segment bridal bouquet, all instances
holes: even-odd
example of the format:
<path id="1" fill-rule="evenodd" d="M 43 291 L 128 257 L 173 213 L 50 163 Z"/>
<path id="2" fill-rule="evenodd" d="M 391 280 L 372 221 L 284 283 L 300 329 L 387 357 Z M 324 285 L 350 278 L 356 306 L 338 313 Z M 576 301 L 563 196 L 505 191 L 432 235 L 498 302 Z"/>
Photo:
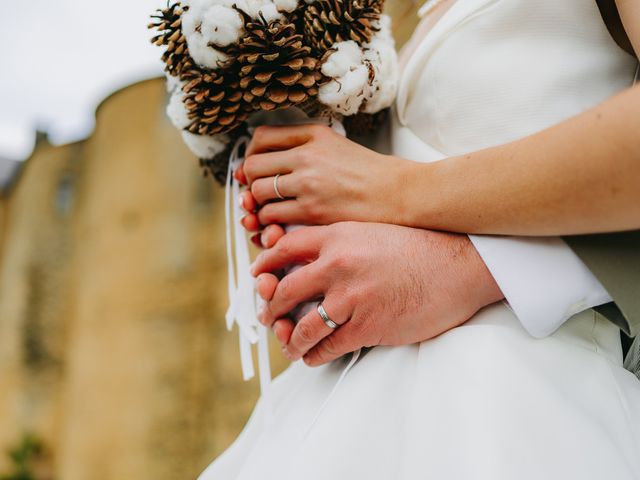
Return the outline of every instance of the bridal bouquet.
<path id="1" fill-rule="evenodd" d="M 384 0 L 184 0 L 157 12 L 150 27 L 158 31 L 152 42 L 165 48 L 163 57 L 171 97 L 166 111 L 173 124 L 181 130 L 184 141 L 200 160 L 201 165 L 221 183 L 227 185 L 227 212 L 229 216 L 230 198 L 238 196 L 239 188 L 230 173 L 241 164 L 242 146 L 246 145 L 251 127 L 263 123 L 282 123 L 276 112 L 297 110 L 310 122 L 323 121 L 341 131 L 342 125 L 361 130 L 363 125 L 373 127 L 380 114 L 391 105 L 395 97 L 398 73 L 396 52 L 390 29 L 390 19 L 382 13 Z M 236 227 L 234 238 L 236 268 L 230 263 L 230 287 L 231 307 L 227 315 L 228 326 L 238 322 L 241 332 L 241 350 L 245 379 L 253 376 L 250 344 L 258 343 L 262 366 L 267 360 L 265 347 L 266 335 L 255 321 L 255 297 L 252 280 L 248 275 L 249 255 L 245 248 L 246 240 Z M 227 229 L 228 254 L 231 263 L 231 226 L 228 220 Z M 239 206 L 234 206 L 234 215 L 239 219 Z"/>

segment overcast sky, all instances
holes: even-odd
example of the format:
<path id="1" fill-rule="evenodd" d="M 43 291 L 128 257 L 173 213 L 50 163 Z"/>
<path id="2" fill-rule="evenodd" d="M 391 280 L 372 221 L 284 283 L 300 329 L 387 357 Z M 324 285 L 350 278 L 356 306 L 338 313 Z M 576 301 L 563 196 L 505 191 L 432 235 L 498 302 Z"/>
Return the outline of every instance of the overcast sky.
<path id="1" fill-rule="evenodd" d="M 147 28 L 149 14 L 157 7 L 166 5 L 166 0 L 19 0 L 2 2 L 0 37 L 0 159 L 25 159 L 32 150 L 35 128 L 48 131 L 53 143 L 66 143 L 86 137 L 93 128 L 95 107 L 111 92 L 136 81 L 159 75 L 162 69 L 159 59 L 162 51 L 148 43 L 151 33 Z"/>

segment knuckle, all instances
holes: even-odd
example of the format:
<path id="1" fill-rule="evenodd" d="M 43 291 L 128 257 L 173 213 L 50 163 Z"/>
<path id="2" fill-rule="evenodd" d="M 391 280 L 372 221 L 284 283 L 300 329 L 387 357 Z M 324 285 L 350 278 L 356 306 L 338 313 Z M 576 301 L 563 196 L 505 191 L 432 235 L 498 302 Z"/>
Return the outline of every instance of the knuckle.
<path id="1" fill-rule="evenodd" d="M 268 130 L 268 126 L 264 125 L 256 127 L 252 136 L 252 141 L 255 143 L 260 143 L 263 139 L 265 135 Z"/>
<path id="2" fill-rule="evenodd" d="M 312 128 L 312 132 L 315 138 L 316 137 L 322 138 L 332 131 L 331 128 L 325 125 L 313 125 Z"/>
<path id="3" fill-rule="evenodd" d="M 279 300 L 285 303 L 291 300 L 295 297 L 295 284 L 289 276 L 285 276 L 278 285 L 278 290 L 277 292 Z"/>
<path id="4" fill-rule="evenodd" d="M 324 210 L 318 202 L 309 201 L 308 204 L 303 207 L 305 209 L 306 215 L 312 223 L 316 224 L 321 223 L 324 215 Z"/>
<path id="5" fill-rule="evenodd" d="M 256 201 L 260 201 L 260 182 L 253 182 L 250 187 L 250 191 L 252 195 Z"/>
<path id="6" fill-rule="evenodd" d="M 330 335 L 323 340 L 320 350 L 324 352 L 324 358 L 329 357 L 333 358 L 341 355 L 340 346 L 336 339 L 334 335 Z"/>
<path id="7" fill-rule="evenodd" d="M 310 323 L 306 322 L 300 322 L 296 327 L 297 331 L 297 335 L 300 340 L 303 344 L 309 344 L 313 343 L 314 339 L 315 333 L 314 329 Z"/>
<path id="8" fill-rule="evenodd" d="M 279 218 L 278 213 L 275 206 L 270 204 L 267 204 L 260 209 L 258 213 L 258 219 L 261 225 L 267 225 L 279 223 Z"/>
<path id="9" fill-rule="evenodd" d="M 249 155 L 251 156 L 246 157 L 244 161 L 243 168 L 244 172 L 247 177 L 251 176 L 255 168 L 255 162 L 256 160 L 254 155 Z"/>
<path id="10" fill-rule="evenodd" d="M 281 257 L 287 258 L 291 255 L 293 251 L 293 247 L 291 237 L 286 235 L 280 239 L 275 248 L 277 252 L 277 254 Z"/>
<path id="11" fill-rule="evenodd" d="M 339 251 L 332 254 L 328 262 L 331 269 L 338 271 L 345 271 L 350 269 L 351 265 L 351 258 L 349 253 L 343 251 Z"/>

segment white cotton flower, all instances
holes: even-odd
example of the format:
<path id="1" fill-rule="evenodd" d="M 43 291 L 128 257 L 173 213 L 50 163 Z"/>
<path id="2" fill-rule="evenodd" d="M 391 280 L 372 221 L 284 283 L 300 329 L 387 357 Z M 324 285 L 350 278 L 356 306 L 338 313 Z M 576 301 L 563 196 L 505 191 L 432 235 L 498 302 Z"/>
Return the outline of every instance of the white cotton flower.
<path id="1" fill-rule="evenodd" d="M 183 84 L 177 76 L 172 75 L 165 71 L 167 93 L 172 93 L 178 88 L 182 88 Z"/>
<path id="2" fill-rule="evenodd" d="M 173 91 L 166 109 L 167 115 L 173 125 L 178 129 L 184 129 L 190 125 L 191 121 L 188 117 L 188 113 L 183 101 L 184 95 L 181 88 L 177 88 Z"/>
<path id="3" fill-rule="evenodd" d="M 342 76 L 334 79 L 320 87 L 318 97 L 319 101 L 331 108 L 335 112 L 348 116 L 352 115 L 358 112 L 364 99 L 364 94 L 368 81 L 368 68 L 362 63 L 361 65 Z"/>
<path id="4" fill-rule="evenodd" d="M 397 92 L 399 75 L 398 70 L 398 60 L 394 41 L 391 35 L 391 23 L 387 15 L 382 15 L 379 25 L 379 30 L 374 36 L 369 44 L 364 45 L 364 58 L 374 70 L 374 78 L 372 83 L 368 86 L 365 95 L 367 101 L 363 110 L 367 113 L 375 113 L 392 105 Z"/>
<path id="5" fill-rule="evenodd" d="M 196 63 L 203 67 L 213 69 L 217 68 L 228 59 L 228 56 L 222 52 L 210 46 L 209 43 L 202 34 L 196 32 L 192 35 L 187 37 L 187 43 L 190 55 Z"/>
<path id="6" fill-rule="evenodd" d="M 355 41 L 337 42 L 332 48 L 336 50 L 331 53 L 321 67 L 321 72 L 332 80 L 320 87 L 318 97 L 321 103 L 326 105 L 336 112 L 347 116 L 357 113 L 362 104 L 367 86 L 369 70 L 364 60 L 364 55 L 360 46 Z"/>
<path id="7" fill-rule="evenodd" d="M 243 20 L 238 12 L 231 8 L 220 5 L 215 5 L 205 11 L 202 16 L 201 31 L 203 38 L 211 44 L 222 46 L 226 46 L 238 42 L 244 31 L 244 24 Z"/>
<path id="8" fill-rule="evenodd" d="M 226 46 L 237 42 L 244 32 L 244 23 L 239 13 L 231 7 L 236 3 L 229 0 L 191 0 L 189 9 L 182 16 L 182 30 L 185 35 L 190 54 L 194 61 L 201 66 L 213 69 L 217 68 L 228 59 L 227 55 L 215 48 L 215 45 Z"/>
<path id="9" fill-rule="evenodd" d="M 234 3 L 251 17 L 255 19 L 262 17 L 268 22 L 282 18 L 282 12 L 291 12 L 298 7 L 298 0 L 239 0 Z"/>
<path id="10" fill-rule="evenodd" d="M 282 14 L 278 10 L 275 4 L 268 2 L 258 9 L 258 14 L 255 16 L 264 18 L 267 22 L 271 22 L 278 19 L 282 18 Z"/>
<path id="11" fill-rule="evenodd" d="M 274 0 L 274 2 L 278 10 L 282 11 L 291 12 L 298 8 L 298 0 Z"/>
<path id="12" fill-rule="evenodd" d="M 189 148 L 198 158 L 205 159 L 211 159 L 224 150 L 229 140 L 228 136 L 224 135 L 210 136 L 206 136 L 193 134 L 187 131 L 183 131 L 182 136 L 185 143 Z"/>
<path id="13" fill-rule="evenodd" d="M 355 41 L 350 40 L 343 42 L 339 42 L 333 45 L 334 52 L 326 59 L 321 68 L 322 73 L 326 76 L 332 78 L 338 78 L 344 76 L 350 71 L 363 64 L 363 52 L 361 48 Z"/>

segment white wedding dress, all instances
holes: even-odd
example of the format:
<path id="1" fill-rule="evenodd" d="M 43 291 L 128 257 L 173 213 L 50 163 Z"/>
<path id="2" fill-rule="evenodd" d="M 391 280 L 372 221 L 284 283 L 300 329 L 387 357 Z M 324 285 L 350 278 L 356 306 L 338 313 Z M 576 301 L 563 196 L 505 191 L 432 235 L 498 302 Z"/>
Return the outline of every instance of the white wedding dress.
<path id="1" fill-rule="evenodd" d="M 376 347 L 365 354 L 344 374 L 349 358 L 315 369 L 296 362 L 273 382 L 259 402 L 245 430 L 233 445 L 203 473 L 200 480 L 459 479 L 517 480 L 536 479 L 605 479 L 640 480 L 640 382 L 623 368 L 618 329 L 590 310 L 575 316 L 553 334 L 540 340 L 528 334 L 506 304 L 498 304 L 482 310 L 471 321 L 433 340 L 402 347 Z M 586 109 L 631 84 L 635 65 L 612 41 L 592 0 L 458 0 L 421 42 L 405 68 L 398 97 L 393 138 L 395 154 L 420 161 L 430 161 L 514 140 L 552 125 Z"/>

